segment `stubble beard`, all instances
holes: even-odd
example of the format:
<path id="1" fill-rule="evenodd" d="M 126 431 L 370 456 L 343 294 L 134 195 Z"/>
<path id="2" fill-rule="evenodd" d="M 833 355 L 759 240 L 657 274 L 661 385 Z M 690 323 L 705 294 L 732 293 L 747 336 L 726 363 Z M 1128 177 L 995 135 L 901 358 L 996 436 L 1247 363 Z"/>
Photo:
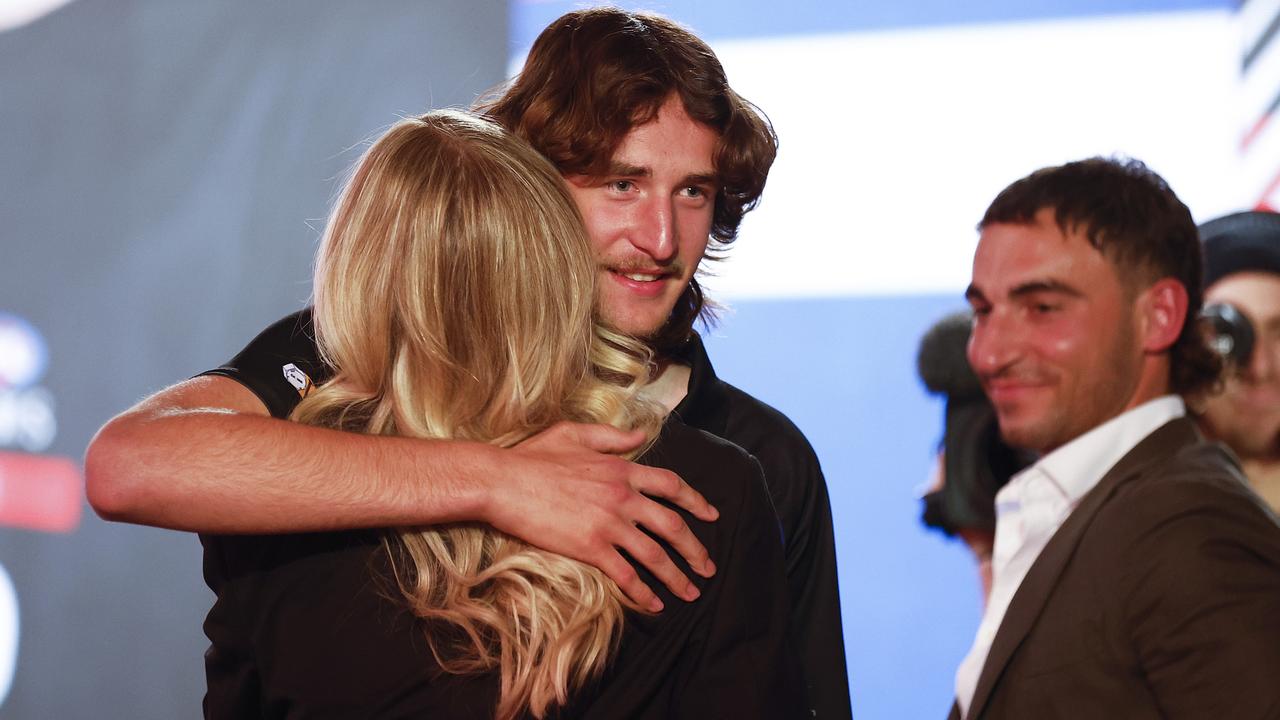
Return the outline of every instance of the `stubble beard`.
<path id="1" fill-rule="evenodd" d="M 1136 329 L 1123 323 L 1108 348 L 1105 360 L 1096 367 L 1083 370 L 1092 374 L 1093 381 L 1073 383 L 1070 398 L 1059 394 L 1042 410 L 1041 416 L 1020 425 L 1008 423 L 996 408 L 1002 437 L 1008 445 L 1046 455 L 1122 413 L 1137 389 L 1140 369 L 1131 367 L 1135 361 L 1136 344 L 1134 340 Z M 1070 373 L 1038 370 L 1061 388 Z"/>

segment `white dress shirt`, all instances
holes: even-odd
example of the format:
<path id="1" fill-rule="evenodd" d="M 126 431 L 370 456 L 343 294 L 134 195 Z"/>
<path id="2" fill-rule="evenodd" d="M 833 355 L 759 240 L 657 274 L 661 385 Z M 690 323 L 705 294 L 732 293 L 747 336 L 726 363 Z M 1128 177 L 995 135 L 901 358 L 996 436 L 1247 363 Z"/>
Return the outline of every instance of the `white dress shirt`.
<path id="1" fill-rule="evenodd" d="M 1012 478 L 996 495 L 996 527 L 992 558 L 992 589 L 972 648 L 958 668 L 955 682 L 956 696 L 962 718 L 968 713 L 980 675 L 999 627 L 1012 599 L 1030 568 L 1049 541 L 1079 502 L 1125 454 L 1151 433 L 1171 420 L 1185 415 L 1185 406 L 1180 396 L 1166 395 L 1131 409 L 1061 446 Z"/>

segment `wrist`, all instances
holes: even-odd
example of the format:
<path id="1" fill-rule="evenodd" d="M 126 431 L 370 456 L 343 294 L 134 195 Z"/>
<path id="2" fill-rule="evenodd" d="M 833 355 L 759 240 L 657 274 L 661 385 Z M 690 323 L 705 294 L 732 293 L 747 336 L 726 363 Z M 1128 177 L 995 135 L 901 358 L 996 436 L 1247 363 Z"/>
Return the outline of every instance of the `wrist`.
<path id="1" fill-rule="evenodd" d="M 367 495 L 378 525 L 415 526 L 459 522 L 489 522 L 490 506 L 488 485 L 491 481 L 495 448 L 484 443 L 456 440 L 359 436 L 360 440 L 370 442 L 375 451 L 371 456 L 379 488 Z"/>
<path id="2" fill-rule="evenodd" d="M 454 447 L 460 454 L 455 464 L 457 471 L 453 484 L 456 496 L 457 516 L 454 520 L 481 522 L 496 526 L 495 520 L 500 503 L 495 497 L 498 486 L 495 480 L 501 476 L 503 464 L 502 449 L 486 443 L 453 441 Z"/>

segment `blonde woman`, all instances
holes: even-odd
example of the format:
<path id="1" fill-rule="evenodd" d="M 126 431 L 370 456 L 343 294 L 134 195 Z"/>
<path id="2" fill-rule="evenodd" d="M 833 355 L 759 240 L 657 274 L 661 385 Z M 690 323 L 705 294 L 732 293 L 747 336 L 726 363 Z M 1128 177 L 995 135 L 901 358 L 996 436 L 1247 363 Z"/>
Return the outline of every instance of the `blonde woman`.
<path id="1" fill-rule="evenodd" d="M 336 374 L 297 406 L 292 420 L 356 432 L 475 441 L 510 446 L 564 420 L 640 428 L 653 440 L 641 461 L 674 470 L 722 511 L 713 525 L 685 517 L 720 569 L 691 604 L 664 594 L 665 610 L 653 615 L 633 609 L 615 584 L 593 567 L 538 549 L 480 524 L 275 536 L 205 536 L 205 576 L 218 598 L 204 625 L 208 636 L 206 717 L 421 717 L 444 718 L 591 717 L 791 717 L 803 707 L 785 645 L 787 611 L 780 538 L 757 462 L 739 449 L 663 415 L 643 398 L 649 357 L 643 345 L 597 324 L 594 311 L 595 262 L 575 207 L 552 165 L 491 122 L 445 110 L 400 122 L 374 143 L 359 162 L 329 221 L 316 266 L 315 317 L 319 346 Z"/>

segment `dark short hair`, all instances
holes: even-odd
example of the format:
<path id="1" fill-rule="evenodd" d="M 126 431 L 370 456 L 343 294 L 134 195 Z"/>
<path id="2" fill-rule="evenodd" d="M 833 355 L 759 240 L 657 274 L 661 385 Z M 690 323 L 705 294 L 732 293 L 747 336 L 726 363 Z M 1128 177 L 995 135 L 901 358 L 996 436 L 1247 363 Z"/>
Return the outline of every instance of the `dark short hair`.
<path id="1" fill-rule="evenodd" d="M 1189 301 L 1183 328 L 1171 350 L 1170 390 L 1190 395 L 1213 386 L 1219 377 L 1222 362 L 1208 347 L 1197 322 L 1203 299 L 1202 277 L 1203 257 L 1196 226 L 1186 205 L 1181 202 L 1163 178 L 1136 159 L 1097 157 L 1041 169 L 1005 188 L 987 209 L 978 228 L 997 223 L 1031 224 L 1040 210 L 1051 207 L 1057 224 L 1064 233 L 1078 231 L 1120 270 L 1125 283 L 1149 283 L 1165 277 L 1176 278 L 1187 290 Z"/>
<path id="2" fill-rule="evenodd" d="M 714 129 L 720 135 L 713 159 L 720 188 L 715 201 L 707 256 L 714 257 L 735 239 L 743 215 L 757 204 L 777 150 L 777 138 L 766 116 L 729 86 L 722 66 L 708 45 L 679 24 L 660 16 L 606 7 L 569 12 L 551 23 L 534 42 L 521 73 L 497 95 L 479 101 L 477 108 L 530 143 L 564 174 L 604 174 L 618 146 L 633 127 L 652 120 L 669 96 L 677 95 L 691 118 Z M 666 328 L 652 342 L 659 348 L 684 342 L 706 303 L 696 278 L 678 301 Z"/>

